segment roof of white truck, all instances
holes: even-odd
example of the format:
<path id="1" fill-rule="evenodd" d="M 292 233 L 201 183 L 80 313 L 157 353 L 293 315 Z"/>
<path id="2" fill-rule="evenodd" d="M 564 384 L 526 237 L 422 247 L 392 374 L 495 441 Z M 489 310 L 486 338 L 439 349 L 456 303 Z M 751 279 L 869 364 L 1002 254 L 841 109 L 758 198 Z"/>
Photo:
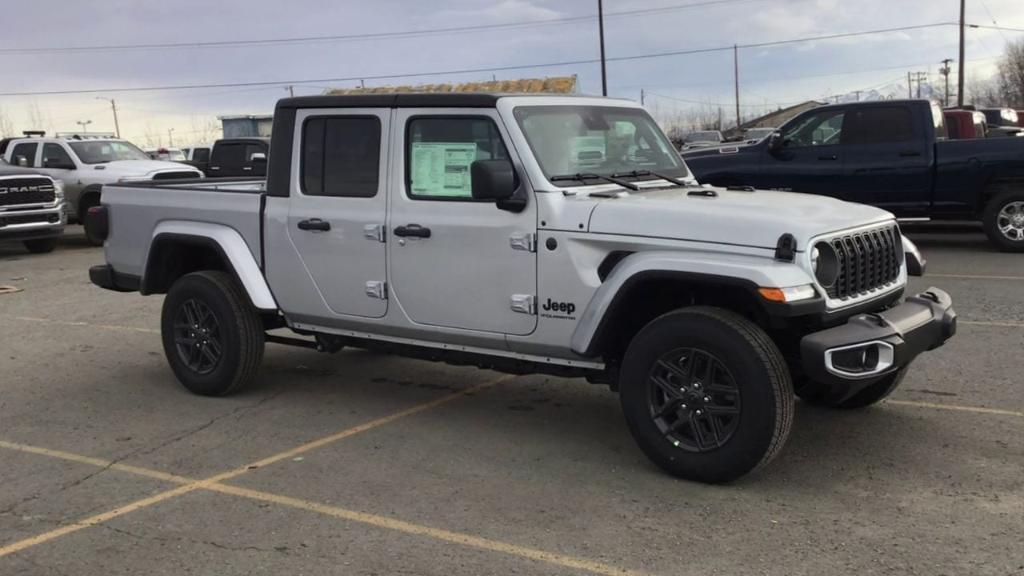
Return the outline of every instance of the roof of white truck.
<path id="1" fill-rule="evenodd" d="M 395 93 L 391 94 L 366 94 L 344 95 L 307 96 L 281 99 L 277 105 L 278 109 L 321 108 L 343 108 L 348 107 L 371 108 L 395 108 L 414 107 L 419 108 L 442 107 L 459 108 L 463 107 L 476 108 L 494 108 L 499 100 L 510 97 L 547 98 L 581 98 L 581 96 L 572 95 L 537 93 Z"/>

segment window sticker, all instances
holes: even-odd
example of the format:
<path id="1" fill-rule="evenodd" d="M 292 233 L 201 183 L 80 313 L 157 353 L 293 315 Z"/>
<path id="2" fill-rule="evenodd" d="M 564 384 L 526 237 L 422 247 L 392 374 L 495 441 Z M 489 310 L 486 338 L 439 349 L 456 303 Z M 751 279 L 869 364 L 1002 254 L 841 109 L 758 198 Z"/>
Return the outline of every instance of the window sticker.
<path id="1" fill-rule="evenodd" d="M 471 178 L 470 167 L 477 154 L 477 145 L 473 143 L 413 142 L 412 146 L 411 163 L 412 167 L 411 184 L 413 194 L 427 196 L 471 197 Z"/>

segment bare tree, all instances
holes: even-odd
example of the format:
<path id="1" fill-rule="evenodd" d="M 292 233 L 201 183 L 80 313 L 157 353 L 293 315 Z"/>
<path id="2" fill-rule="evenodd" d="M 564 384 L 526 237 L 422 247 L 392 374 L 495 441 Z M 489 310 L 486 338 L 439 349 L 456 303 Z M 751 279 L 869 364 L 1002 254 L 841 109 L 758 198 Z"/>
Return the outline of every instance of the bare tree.
<path id="1" fill-rule="evenodd" d="M 33 100 L 29 105 L 28 112 L 29 121 L 32 130 L 44 130 L 51 134 L 54 130 L 52 117 L 48 112 L 44 112 L 37 101 Z"/>
<path id="2" fill-rule="evenodd" d="M 999 64 L 997 79 L 998 92 L 1001 99 L 1000 106 L 1008 106 L 1019 109 L 1024 108 L 1024 40 L 1007 43 L 1005 54 Z"/>
<path id="3" fill-rule="evenodd" d="M 998 78 L 985 78 L 971 77 L 965 87 L 966 96 L 965 101 L 979 107 L 994 107 L 1001 106 L 1003 100 L 1000 90 Z"/>
<path id="4" fill-rule="evenodd" d="M 14 136 L 14 128 L 12 120 L 2 108 L 0 108 L 0 137 L 7 137 Z"/>
<path id="5" fill-rule="evenodd" d="M 201 118 L 194 116 L 191 119 L 189 135 L 192 142 L 197 143 L 208 144 L 222 137 L 222 127 L 220 122 L 214 118 Z"/>

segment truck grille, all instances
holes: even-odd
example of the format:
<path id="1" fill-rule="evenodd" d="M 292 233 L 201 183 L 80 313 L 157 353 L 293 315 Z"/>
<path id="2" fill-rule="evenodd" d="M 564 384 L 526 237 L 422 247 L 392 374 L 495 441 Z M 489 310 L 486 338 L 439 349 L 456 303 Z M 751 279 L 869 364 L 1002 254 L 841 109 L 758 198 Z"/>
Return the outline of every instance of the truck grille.
<path id="1" fill-rule="evenodd" d="M 838 256 L 839 272 L 837 280 L 827 291 L 830 298 L 845 300 L 868 294 L 895 282 L 899 276 L 902 259 L 902 242 L 896 225 L 842 236 L 828 240 Z"/>
<path id="2" fill-rule="evenodd" d="M 0 178 L 0 206 L 5 207 L 22 205 L 43 204 L 53 203 L 55 199 L 55 189 L 52 181 L 48 178 L 34 177 L 18 177 L 14 178 Z"/>
<path id="3" fill-rule="evenodd" d="M 161 172 L 157 173 L 153 176 L 153 180 L 187 179 L 193 178 L 197 178 L 200 176 L 196 172 L 188 171 L 169 171 L 167 172 Z"/>
<path id="4" fill-rule="evenodd" d="M 0 228 L 13 225 L 35 223 L 58 223 L 60 220 L 60 214 L 28 214 L 22 215 L 0 216 Z"/>

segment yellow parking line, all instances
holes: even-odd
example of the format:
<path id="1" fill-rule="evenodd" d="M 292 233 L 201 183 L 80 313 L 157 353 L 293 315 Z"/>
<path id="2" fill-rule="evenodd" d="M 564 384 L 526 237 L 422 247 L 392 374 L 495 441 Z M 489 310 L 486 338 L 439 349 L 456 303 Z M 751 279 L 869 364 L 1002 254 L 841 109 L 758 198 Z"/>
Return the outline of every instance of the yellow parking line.
<path id="1" fill-rule="evenodd" d="M 636 576 L 642 573 L 612 566 L 587 559 L 554 553 L 463 533 L 450 531 L 412 523 L 404 521 L 299 499 L 223 484 L 217 483 L 206 487 L 213 491 L 276 504 L 413 535 L 418 535 L 465 546 L 502 553 L 572 569 L 576 569 L 609 576 Z"/>
<path id="2" fill-rule="evenodd" d="M 0 548 L 0 558 L 71 533 L 99 524 L 126 514 L 202 488 L 208 488 L 216 482 L 240 476 L 248 471 L 300 454 L 378 427 L 408 416 L 448 403 L 472 393 L 514 377 L 508 375 L 466 389 L 342 431 L 338 433 L 269 457 L 251 464 L 203 480 L 193 481 L 178 487 L 56 529 Z M 112 468 L 117 465 L 119 470 L 141 472 L 145 469 L 110 463 L 102 460 L 39 448 L 22 451 L 63 458 L 78 462 Z M 16 449 L 29 447 L 12 443 L 4 443 L 4 447 Z M 159 472 L 146 470 L 142 475 L 152 477 Z"/>
<path id="3" fill-rule="evenodd" d="M 970 279 L 993 280 L 1024 280 L 1024 277 L 1018 276 L 985 275 L 974 275 L 952 274 L 939 274 L 927 273 L 926 277 L 950 278 L 957 279 Z"/>
<path id="4" fill-rule="evenodd" d="M 186 484 L 197 480 L 163 472 L 81 455 L 0 440 L 0 448 L 5 448 L 31 454 L 42 455 L 65 460 L 119 471 L 132 474 L 180 484 Z"/>
<path id="5" fill-rule="evenodd" d="M 67 321 L 44 318 L 23 316 L 8 316 L 7 318 L 22 321 L 57 325 L 64 326 L 85 327 L 139 332 L 160 334 L 160 331 L 156 329 L 118 325 L 101 324 L 97 324 L 81 321 Z"/>
<path id="6" fill-rule="evenodd" d="M 969 325 L 1003 327 L 1024 328 L 1024 323 L 1020 322 L 1011 322 L 989 321 L 975 321 L 959 320 L 958 318 L 958 324 Z"/>
<path id="7" fill-rule="evenodd" d="M 937 403 L 901 400 L 888 399 L 884 401 L 889 404 L 914 407 L 966 412 L 982 414 L 1024 417 L 1024 412 L 987 408 L 982 407 Z"/>

